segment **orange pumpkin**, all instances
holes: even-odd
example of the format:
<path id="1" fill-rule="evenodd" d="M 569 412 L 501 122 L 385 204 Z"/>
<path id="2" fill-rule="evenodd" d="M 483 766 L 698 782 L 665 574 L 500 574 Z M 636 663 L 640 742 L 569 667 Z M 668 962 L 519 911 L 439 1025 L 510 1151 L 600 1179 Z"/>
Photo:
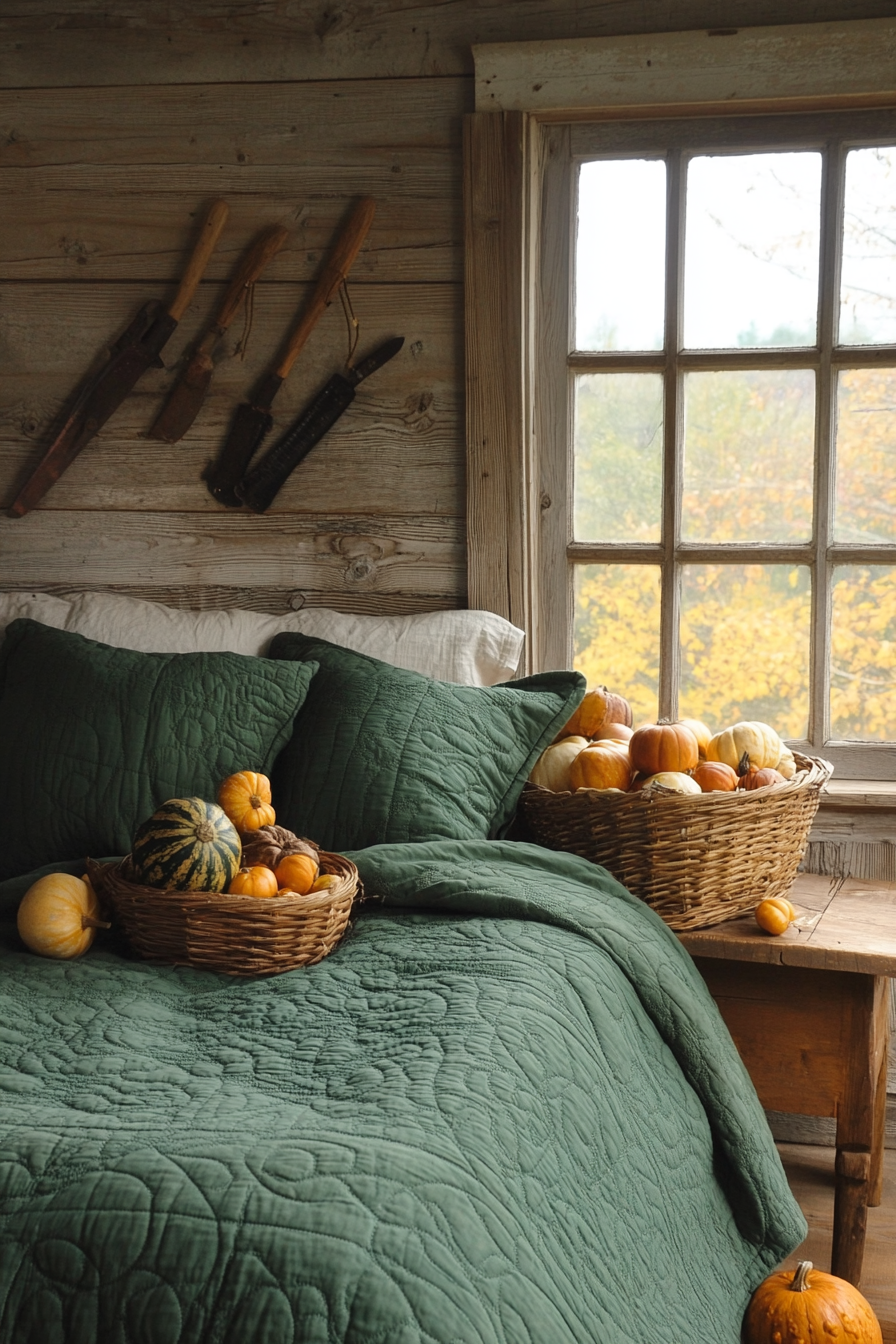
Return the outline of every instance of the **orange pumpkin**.
<path id="1" fill-rule="evenodd" d="M 785 777 L 776 769 L 766 767 L 758 770 L 748 769 L 742 776 L 738 784 L 739 788 L 750 791 L 774 784 L 786 782 Z"/>
<path id="2" fill-rule="evenodd" d="M 262 774 L 250 771 L 241 771 L 226 778 L 218 788 L 217 803 L 240 833 L 252 833 L 264 826 L 274 825 L 277 815 L 271 803 L 271 789 L 269 780 Z"/>
<path id="3" fill-rule="evenodd" d="M 319 865 L 309 855 L 302 853 L 289 854 L 281 860 L 273 872 L 280 887 L 299 894 L 308 894 L 319 874 Z"/>
<path id="4" fill-rule="evenodd" d="M 795 1270 L 784 1270 L 767 1277 L 754 1292 L 745 1314 L 743 1337 L 746 1344 L 775 1344 L 779 1341 L 823 1341 L 827 1344 L 882 1344 L 881 1328 L 869 1303 L 855 1287 L 843 1279 L 814 1269 L 811 1261 L 801 1261 Z"/>
<path id="5" fill-rule="evenodd" d="M 99 902 L 90 881 L 63 873 L 54 873 L 42 877 L 29 887 L 18 908 L 17 927 L 20 937 L 30 950 L 43 956 L 61 959 L 73 959 L 79 957 L 89 949 L 99 928 L 108 929 L 111 925 L 101 919 Z"/>
<path id="6" fill-rule="evenodd" d="M 701 761 L 694 770 L 692 777 L 699 785 L 702 791 L 707 793 L 719 791 L 723 792 L 734 791 L 738 786 L 738 776 L 735 770 L 723 762 L 715 762 Z"/>
<path id="7" fill-rule="evenodd" d="M 769 897 L 759 902 L 754 911 L 754 915 L 756 922 L 763 931 L 775 936 L 779 936 L 784 933 L 789 926 L 794 916 L 793 907 L 786 898 Z"/>
<path id="8" fill-rule="evenodd" d="M 628 754 L 621 745 L 608 742 L 598 742 L 580 751 L 572 763 L 569 773 L 571 789 L 593 788 L 598 790 L 614 788 L 626 791 L 631 781 L 632 771 Z"/>
<path id="9" fill-rule="evenodd" d="M 620 722 L 610 722 L 605 724 L 600 728 L 595 736 L 594 741 L 611 741 L 625 744 L 629 743 L 633 734 L 633 728 Z"/>
<path id="10" fill-rule="evenodd" d="M 568 736 L 583 736 L 593 740 L 601 728 L 612 722 L 618 722 L 630 727 L 633 722 L 632 706 L 623 697 L 611 692 L 604 686 L 599 686 L 593 690 L 587 692 L 579 706 L 560 734 L 560 738 Z"/>
<path id="11" fill-rule="evenodd" d="M 277 894 L 278 882 L 276 875 L 270 868 L 260 865 L 240 869 L 231 882 L 228 888 L 229 894 L 246 895 L 258 898 L 267 898 Z"/>
<path id="12" fill-rule="evenodd" d="M 682 724 L 662 722 L 642 726 L 633 733 L 629 748 L 632 764 L 636 770 L 650 775 L 662 772 L 689 772 L 698 765 L 699 753 L 697 739 L 688 727 Z"/>

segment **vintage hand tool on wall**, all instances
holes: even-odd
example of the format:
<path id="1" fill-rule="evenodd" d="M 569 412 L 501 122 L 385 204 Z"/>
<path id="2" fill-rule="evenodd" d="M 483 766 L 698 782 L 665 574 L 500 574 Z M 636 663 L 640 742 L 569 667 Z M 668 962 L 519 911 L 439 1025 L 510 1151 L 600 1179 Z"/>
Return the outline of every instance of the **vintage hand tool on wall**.
<path id="1" fill-rule="evenodd" d="M 280 226 L 274 226 L 262 233 L 245 252 L 227 288 L 216 320 L 206 331 L 172 391 L 168 401 L 148 433 L 150 437 L 170 443 L 178 442 L 191 427 L 203 404 L 214 370 L 211 354 L 216 344 L 232 323 L 250 290 L 269 262 L 278 252 L 288 236 L 288 230 Z"/>
<path id="2" fill-rule="evenodd" d="M 226 201 L 218 200 L 211 207 L 174 299 L 165 310 L 155 300 L 145 305 L 124 333 L 110 349 L 108 360 L 99 372 L 85 381 L 65 422 L 41 462 L 9 510 L 13 516 L 22 516 L 35 507 L 54 483 L 111 416 L 147 369 L 161 366 L 159 352 L 173 333 L 193 296 L 230 213 Z"/>
<path id="3" fill-rule="evenodd" d="M 229 435 L 218 458 L 205 473 L 205 480 L 212 495 L 220 502 L 238 508 L 242 502 L 235 492 L 235 487 L 242 478 L 254 454 L 273 424 L 271 405 L 317 321 L 344 282 L 370 228 L 375 212 L 375 202 L 370 198 L 362 198 L 355 207 L 333 250 L 278 364 L 262 378 L 251 402 L 242 404 L 237 408 Z"/>
<path id="4" fill-rule="evenodd" d="M 268 508 L 292 471 L 334 424 L 354 399 L 356 386 L 398 353 L 404 342 L 403 336 L 385 342 L 358 364 L 334 375 L 300 415 L 291 427 L 235 487 L 236 497 L 253 511 L 261 513 Z"/>

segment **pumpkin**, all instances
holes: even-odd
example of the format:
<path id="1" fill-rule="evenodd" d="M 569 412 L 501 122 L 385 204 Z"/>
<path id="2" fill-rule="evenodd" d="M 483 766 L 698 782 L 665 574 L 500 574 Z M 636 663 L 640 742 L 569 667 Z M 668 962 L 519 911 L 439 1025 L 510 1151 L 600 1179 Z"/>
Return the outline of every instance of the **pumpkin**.
<path id="1" fill-rule="evenodd" d="M 706 759 L 706 750 L 709 742 L 712 736 L 711 730 L 702 721 L 690 718 L 682 718 L 678 722 L 689 728 L 697 740 L 699 756 L 701 760 Z"/>
<path id="2" fill-rule="evenodd" d="M 792 750 L 785 745 L 783 748 L 782 753 L 774 768 L 787 780 L 792 779 L 796 773 L 796 763 Z"/>
<path id="3" fill-rule="evenodd" d="M 765 767 L 760 769 L 750 769 L 743 775 L 739 781 L 738 787 L 745 790 L 750 791 L 775 784 L 786 782 L 785 777 L 774 768 Z"/>
<path id="4" fill-rule="evenodd" d="M 789 926 L 794 916 L 793 907 L 786 898 L 769 897 L 759 902 L 754 911 L 755 920 L 761 929 L 774 936 L 778 936 L 784 933 Z"/>
<path id="5" fill-rule="evenodd" d="M 165 889 L 223 891 L 233 879 L 240 867 L 241 843 L 236 828 L 219 805 L 195 797 L 168 800 L 137 830 L 132 849 L 131 864 L 135 880 L 143 885 Z"/>
<path id="6" fill-rule="evenodd" d="M 612 788 L 627 790 L 631 781 L 632 772 L 628 753 L 618 744 L 599 741 L 579 752 L 572 763 L 569 773 L 571 790 L 590 788 L 601 790 Z"/>
<path id="7" fill-rule="evenodd" d="M 262 774 L 250 771 L 242 771 L 227 777 L 218 788 L 217 801 L 239 832 L 250 833 L 258 831 L 261 827 L 272 825 L 276 822 L 276 814 L 271 802 L 271 789 L 269 780 Z"/>
<path id="8" fill-rule="evenodd" d="M 633 767 L 638 771 L 651 775 L 661 772 L 687 772 L 698 766 L 699 752 L 697 739 L 688 727 L 679 723 L 660 722 L 639 727 L 634 733 L 628 747 Z"/>
<path id="9" fill-rule="evenodd" d="M 700 762 L 693 772 L 692 777 L 702 791 L 706 793 L 719 791 L 723 792 L 734 791 L 738 786 L 738 775 L 727 763 L 704 761 Z"/>
<path id="10" fill-rule="evenodd" d="M 778 1271 L 762 1281 L 751 1297 L 744 1320 L 744 1344 L 776 1344 L 780 1341 L 823 1341 L 827 1344 L 882 1344 L 881 1328 L 870 1305 L 858 1289 L 843 1279 L 814 1269 L 811 1261 L 800 1261 L 796 1270 Z"/>
<path id="11" fill-rule="evenodd" d="M 662 771 L 649 776 L 639 784 L 639 790 L 650 792 L 655 786 L 657 791 L 670 792 L 685 795 L 694 795 L 699 794 L 703 791 L 693 777 L 682 772 L 668 771 Z"/>
<path id="12" fill-rule="evenodd" d="M 606 687 L 602 685 L 586 693 L 578 708 L 560 733 L 560 739 L 570 736 L 583 736 L 592 740 L 603 726 L 612 722 L 620 722 L 630 727 L 633 722 L 632 708 L 628 701 L 623 697 L 609 691 Z"/>
<path id="13" fill-rule="evenodd" d="M 741 773 L 752 767 L 758 769 L 776 766 L 784 748 L 779 735 L 768 725 L 758 721 L 741 721 L 723 730 L 711 738 L 706 750 L 707 760 L 722 761 Z"/>
<path id="14" fill-rule="evenodd" d="M 340 879 L 337 874 L 322 874 L 316 879 L 311 888 L 312 892 L 330 889 L 339 885 Z"/>
<path id="15" fill-rule="evenodd" d="M 633 734 L 633 728 L 620 722 L 611 722 L 605 724 L 600 728 L 595 736 L 594 741 L 611 741 L 628 745 Z"/>
<path id="16" fill-rule="evenodd" d="M 230 883 L 228 887 L 228 893 L 236 895 L 245 895 L 257 898 L 266 898 L 277 894 L 278 886 L 278 881 L 274 873 L 270 868 L 260 865 L 240 869 Z"/>
<path id="17" fill-rule="evenodd" d="M 68 874 L 56 873 L 41 877 L 27 890 L 18 908 L 17 926 L 20 937 L 30 950 L 43 956 L 61 959 L 72 959 L 82 956 L 93 943 L 97 928 L 110 929 L 110 924 L 101 920 L 99 902 L 90 882 Z"/>
<path id="18" fill-rule="evenodd" d="M 569 773 L 571 765 L 578 753 L 588 746 L 588 740 L 580 736 L 569 736 L 547 747 L 536 762 L 529 777 L 532 783 L 554 792 L 565 792 L 570 790 Z"/>
<path id="19" fill-rule="evenodd" d="M 281 888 L 286 888 L 298 894 L 305 894 L 310 891 L 319 874 L 319 866 L 316 860 L 304 853 L 294 853 L 283 858 L 274 871 L 276 880 Z"/>

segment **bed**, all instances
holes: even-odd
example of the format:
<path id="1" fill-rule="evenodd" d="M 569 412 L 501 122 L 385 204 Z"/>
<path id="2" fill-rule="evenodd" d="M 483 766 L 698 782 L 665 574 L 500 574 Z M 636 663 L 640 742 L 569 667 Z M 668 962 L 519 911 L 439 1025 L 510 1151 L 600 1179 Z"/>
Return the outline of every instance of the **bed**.
<path id="1" fill-rule="evenodd" d="M 0 886 L 0 1338 L 13 1344 L 294 1344 L 525 1344 L 736 1343 L 749 1293 L 806 1234 L 755 1094 L 701 979 L 667 927 L 597 866 L 503 837 L 531 761 L 583 693 L 570 672 L 476 687 L 442 681 L 298 630 L 278 634 L 267 654 L 137 652 L 25 617 L 9 625 L 0 653 L 0 767 L 35 756 L 4 789 L 4 880 Z M 14 932 L 17 902 L 38 873 L 125 853 L 129 825 L 158 788 L 226 768 L 225 743 L 270 765 L 284 823 L 354 858 L 367 895 L 344 942 L 318 966 L 253 981 L 135 960 L 114 930 L 77 963 L 52 962 L 29 955 Z M 28 722 L 27 699 L 44 711 Z M 202 708 L 189 699 L 198 677 Z"/>

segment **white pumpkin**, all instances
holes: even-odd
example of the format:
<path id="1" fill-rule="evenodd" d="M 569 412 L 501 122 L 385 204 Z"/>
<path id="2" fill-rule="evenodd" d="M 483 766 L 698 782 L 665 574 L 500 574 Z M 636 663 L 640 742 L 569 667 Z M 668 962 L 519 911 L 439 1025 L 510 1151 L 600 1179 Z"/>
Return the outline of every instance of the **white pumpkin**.
<path id="1" fill-rule="evenodd" d="M 710 761 L 721 761 L 740 772 L 743 760 L 747 757 L 747 766 L 756 769 L 776 767 L 785 747 L 776 731 L 767 724 L 757 721 L 742 721 L 720 731 L 710 739 L 706 749 L 706 759 Z"/>
<path id="2" fill-rule="evenodd" d="M 532 783 L 554 792 L 571 792 L 569 777 L 570 766 L 580 751 L 589 746 L 589 740 L 582 736 L 570 736 L 547 747 L 535 763 L 529 778 Z"/>
<path id="3" fill-rule="evenodd" d="M 640 787 L 641 791 L 650 792 L 654 786 L 665 791 L 686 795 L 700 794 L 702 791 L 699 785 L 692 777 L 682 772 L 672 771 L 663 771 L 648 777 Z"/>

